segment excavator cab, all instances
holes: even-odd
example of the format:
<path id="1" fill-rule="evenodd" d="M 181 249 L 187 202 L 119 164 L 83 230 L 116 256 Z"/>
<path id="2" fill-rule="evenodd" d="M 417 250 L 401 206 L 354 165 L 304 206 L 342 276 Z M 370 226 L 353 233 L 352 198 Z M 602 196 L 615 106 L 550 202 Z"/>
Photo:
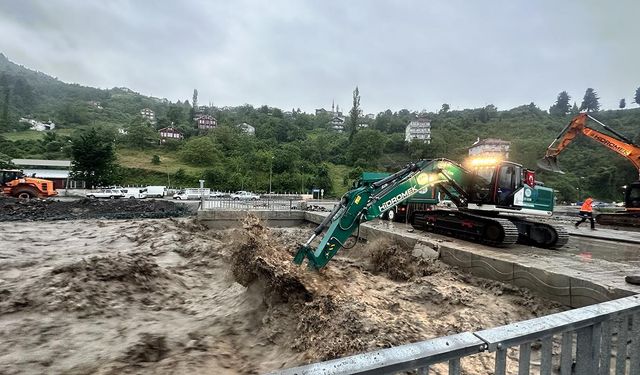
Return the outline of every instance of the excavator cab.
<path id="1" fill-rule="evenodd" d="M 10 181 L 12 181 L 20 178 L 24 176 L 24 173 L 20 170 L 6 169 L 8 170 L 0 170 L 0 186 L 1 186 Z"/>
<path id="2" fill-rule="evenodd" d="M 640 210 L 640 181 L 636 181 L 626 186 L 625 191 L 625 207 L 628 209 L 636 209 Z"/>
<path id="3" fill-rule="evenodd" d="M 498 206 L 513 206 L 514 202 L 514 194 L 523 184 L 524 169 L 521 165 L 506 161 L 501 161 L 491 165 L 484 165 L 472 166 L 471 169 L 474 179 L 473 188 L 469 195 L 470 197 L 469 202 L 479 204 L 490 204 Z"/>

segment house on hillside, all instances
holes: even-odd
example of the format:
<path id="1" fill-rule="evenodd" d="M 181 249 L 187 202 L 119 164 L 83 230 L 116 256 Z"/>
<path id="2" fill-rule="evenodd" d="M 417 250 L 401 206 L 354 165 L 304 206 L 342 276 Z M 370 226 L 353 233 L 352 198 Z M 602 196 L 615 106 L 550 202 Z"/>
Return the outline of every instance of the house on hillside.
<path id="1" fill-rule="evenodd" d="M 493 138 L 488 138 L 481 141 L 479 137 L 476 142 L 470 147 L 468 151 L 470 156 L 482 155 L 487 156 L 497 156 L 508 161 L 509 157 L 510 146 L 511 142 Z"/>
<path id="2" fill-rule="evenodd" d="M 413 120 L 406 126 L 405 131 L 405 141 L 408 142 L 416 141 L 420 141 L 424 143 L 430 144 L 431 136 L 431 126 L 430 119 L 423 116 L 419 116 Z"/>
<path id="3" fill-rule="evenodd" d="M 176 129 L 172 127 L 166 127 L 159 130 L 160 142 L 161 143 L 165 143 L 167 139 L 177 140 L 181 140 L 184 139 L 184 134 L 177 129 Z"/>
<path id="4" fill-rule="evenodd" d="M 248 135 L 255 135 L 255 127 L 252 126 L 245 122 L 241 123 L 243 124 L 238 125 L 238 126 L 240 130 Z"/>
<path id="5" fill-rule="evenodd" d="M 193 118 L 196 122 L 198 129 L 206 131 L 208 130 L 215 129 L 217 126 L 217 121 L 213 116 L 207 115 L 200 115 Z"/>
<path id="6" fill-rule="evenodd" d="M 156 120 L 155 113 L 154 111 L 148 108 L 145 108 L 140 111 L 141 116 L 145 119 L 149 121 L 149 123 L 154 124 L 155 124 Z"/>
<path id="7" fill-rule="evenodd" d="M 26 123 L 30 124 L 30 130 L 41 131 L 49 131 L 55 129 L 56 125 L 51 121 L 41 122 L 37 120 L 34 119 L 20 118 L 19 122 Z"/>
<path id="8" fill-rule="evenodd" d="M 345 129 L 345 118 L 337 116 L 336 116 L 332 118 L 332 119 L 329 123 L 331 129 L 340 133 L 344 131 Z"/>

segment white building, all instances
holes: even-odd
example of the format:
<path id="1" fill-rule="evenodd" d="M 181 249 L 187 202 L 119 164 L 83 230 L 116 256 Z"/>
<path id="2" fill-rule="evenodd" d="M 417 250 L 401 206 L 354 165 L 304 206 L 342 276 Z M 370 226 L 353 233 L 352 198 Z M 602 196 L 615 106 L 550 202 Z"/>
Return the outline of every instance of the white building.
<path id="1" fill-rule="evenodd" d="M 52 121 L 42 122 L 32 119 L 22 118 L 18 121 L 20 122 L 27 123 L 31 125 L 30 130 L 41 131 L 49 131 L 55 129 L 55 125 Z"/>
<path id="2" fill-rule="evenodd" d="M 338 132 L 343 132 L 345 128 L 344 123 L 345 125 L 345 119 L 341 117 L 336 116 L 329 122 L 330 126 L 331 129 Z"/>
<path id="3" fill-rule="evenodd" d="M 482 140 L 478 138 L 476 142 L 469 148 L 469 156 L 483 155 L 484 156 L 498 156 L 501 158 L 508 160 L 509 156 L 510 146 L 511 142 L 499 139 L 489 138 Z"/>
<path id="4" fill-rule="evenodd" d="M 247 123 L 245 122 L 241 123 L 243 124 L 238 125 L 238 126 L 240 130 L 248 135 L 255 135 L 255 128 Z"/>
<path id="5" fill-rule="evenodd" d="M 152 124 L 155 124 L 156 119 L 155 116 L 155 112 L 152 110 L 148 108 L 145 108 L 140 111 L 141 116 L 146 119 Z"/>
<path id="6" fill-rule="evenodd" d="M 431 136 L 431 127 L 430 120 L 425 117 L 419 117 L 410 122 L 406 127 L 405 132 L 405 142 L 411 142 L 415 140 L 421 141 L 430 144 Z"/>

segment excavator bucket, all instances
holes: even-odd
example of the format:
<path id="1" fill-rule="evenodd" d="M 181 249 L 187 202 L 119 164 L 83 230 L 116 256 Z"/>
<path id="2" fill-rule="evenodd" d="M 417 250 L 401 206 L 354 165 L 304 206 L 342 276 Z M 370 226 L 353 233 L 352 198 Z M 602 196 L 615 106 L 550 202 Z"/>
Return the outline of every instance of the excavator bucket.
<path id="1" fill-rule="evenodd" d="M 537 163 L 538 167 L 545 170 L 554 172 L 564 174 L 564 173 L 560 168 L 558 164 L 557 159 L 556 157 L 544 157 L 544 158 L 538 161 Z"/>
<path id="2" fill-rule="evenodd" d="M 298 249 L 298 250 L 294 258 L 294 263 L 298 265 L 302 264 L 302 263 L 306 257 L 309 252 L 312 252 L 312 250 L 309 246 L 303 245 Z"/>

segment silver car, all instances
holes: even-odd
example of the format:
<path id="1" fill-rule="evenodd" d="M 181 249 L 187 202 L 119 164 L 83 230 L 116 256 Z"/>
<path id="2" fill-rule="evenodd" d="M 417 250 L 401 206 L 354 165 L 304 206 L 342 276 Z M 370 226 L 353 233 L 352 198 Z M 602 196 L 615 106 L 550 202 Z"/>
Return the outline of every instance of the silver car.
<path id="1" fill-rule="evenodd" d="M 259 200 L 260 196 L 256 194 L 250 192 L 244 191 L 238 191 L 235 193 L 230 195 L 231 199 L 236 200 Z"/>

